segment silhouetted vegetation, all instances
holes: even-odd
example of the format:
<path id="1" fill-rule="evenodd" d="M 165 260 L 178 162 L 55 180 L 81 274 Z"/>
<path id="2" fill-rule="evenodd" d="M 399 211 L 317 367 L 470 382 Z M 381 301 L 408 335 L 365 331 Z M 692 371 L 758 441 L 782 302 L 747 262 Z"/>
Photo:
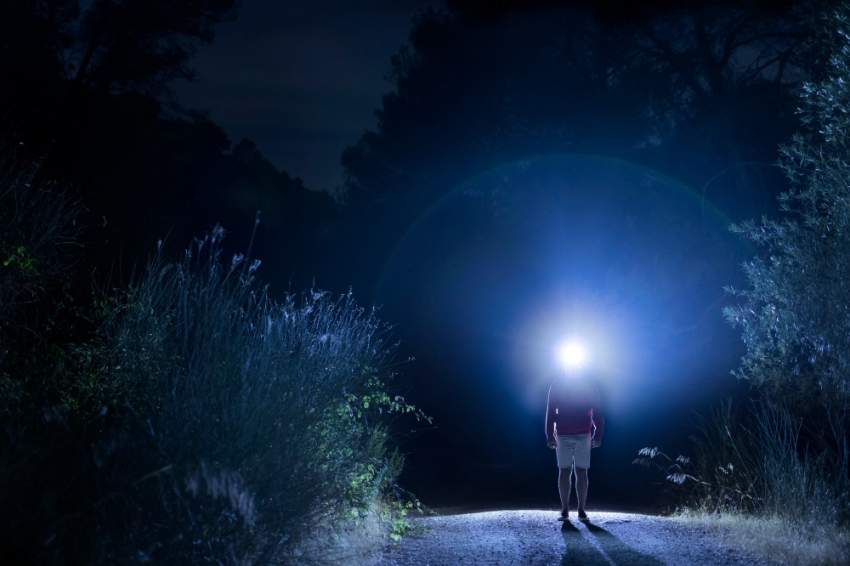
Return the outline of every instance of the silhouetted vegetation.
<path id="1" fill-rule="evenodd" d="M 79 252 L 77 239 L 80 229 L 75 220 L 83 211 L 81 205 L 70 198 L 66 187 L 46 179 L 40 163 L 29 156 L 28 150 L 21 145 L 13 145 L 13 141 L 0 139 L 0 218 L 0 256 L 4 270 L 0 288 L 0 335 L 7 346 L 14 342 L 17 349 L 37 341 L 43 337 L 42 333 L 52 326 L 71 286 L 71 269 Z M 0 351 L 1 362 L 5 351 Z"/>
<path id="2" fill-rule="evenodd" d="M 665 174 L 700 194 L 704 208 L 714 205 L 735 221 L 777 209 L 775 197 L 789 187 L 776 162 L 776 145 L 789 141 L 798 125 L 794 112 L 800 87 L 816 70 L 812 48 L 804 45 L 814 32 L 804 24 L 817 6 L 809 2 L 711 1 L 689 2 L 482 2 L 461 0 L 421 13 L 415 21 L 408 46 L 394 57 L 391 77 L 395 87 L 377 112 L 378 125 L 342 154 L 347 176 L 344 211 L 349 224 L 339 228 L 350 236 L 339 244 L 373 251 L 366 257 L 349 252 L 339 263 L 370 283 L 385 269 L 392 249 L 451 194 L 464 193 L 444 209 L 446 227 L 432 230 L 433 247 L 423 243 L 411 265 L 429 265 L 421 273 L 455 272 L 476 253 L 489 259 L 469 268 L 499 273 L 499 286 L 510 291 L 488 297 L 495 305 L 507 295 L 551 291 L 574 297 L 577 278 L 608 300 L 606 316 L 622 305 L 649 326 L 661 319 L 677 328 L 676 338 L 689 347 L 709 343 L 703 320 L 724 324 L 716 314 L 723 302 L 721 285 L 736 281 L 737 274 L 717 275 L 743 257 L 702 222 L 689 220 L 680 208 L 654 202 L 654 176 Z M 650 171 L 644 185 L 605 180 L 612 194 L 606 198 L 579 166 L 565 173 L 540 165 L 542 155 L 612 156 Z M 527 253 L 517 262 L 512 255 L 528 233 L 545 234 L 532 246 L 558 248 L 552 255 Z M 463 253 L 447 258 L 427 254 L 449 232 Z M 712 371 L 706 358 L 718 359 L 717 341 L 708 346 L 699 367 L 680 368 L 681 375 Z M 564 206 L 559 227 L 544 229 L 543 212 Z M 707 296 L 701 318 L 678 309 L 694 308 Z M 687 268 L 668 268 L 667 262 L 686 258 Z M 534 287 L 547 276 L 559 279 L 557 285 Z M 608 225 L 621 203 L 624 220 Z M 539 264 L 562 262 L 548 274 Z M 564 241 L 589 242 L 582 251 Z M 706 242 L 710 253 L 696 251 L 697 242 Z M 497 271 L 506 265 L 519 266 L 514 273 Z M 594 207 L 583 204 L 595 195 L 600 199 Z M 526 277 L 527 286 L 505 284 Z M 735 348 L 724 343 L 721 355 Z M 671 298 L 687 289 L 687 298 Z"/>
<path id="3" fill-rule="evenodd" d="M 736 416 L 729 403 L 700 423 L 695 460 L 680 457 L 675 461 L 654 449 L 644 449 L 636 463 L 656 466 L 678 487 L 678 503 L 713 513 L 738 513 L 783 521 L 793 542 L 799 539 L 823 541 L 834 549 L 826 561 L 839 563 L 848 557 L 847 527 L 850 523 L 850 455 L 848 447 L 848 305 L 846 282 L 850 277 L 848 175 L 847 137 L 850 126 L 845 110 L 850 103 L 850 37 L 846 32 L 848 6 L 825 12 L 816 23 L 820 29 L 814 52 L 828 51 L 817 82 L 808 82 L 802 87 L 800 115 L 803 128 L 782 151 L 781 166 L 791 182 L 791 188 L 778 197 L 784 219 L 747 221 L 731 228 L 763 249 L 765 254 L 744 264 L 748 284 L 742 289 L 727 289 L 743 303 L 723 309 L 728 322 L 742 329 L 747 352 L 736 375 L 749 381 L 764 397 L 750 411 Z M 801 564 L 812 559 L 802 555 Z"/>
<path id="4" fill-rule="evenodd" d="M 329 237 L 328 223 L 336 216 L 335 204 L 327 193 L 308 190 L 299 179 L 276 170 L 247 139 L 234 145 L 217 125 L 200 113 L 181 107 L 168 87 L 176 79 L 195 80 L 190 60 L 199 45 L 212 41 L 216 24 L 236 18 L 236 1 L 198 2 L 99 0 L 82 9 L 76 0 L 9 0 L 2 3 L 0 65 L 0 116 L 6 129 L 14 131 L 31 155 L 42 155 L 51 175 L 77 187 L 88 211 L 80 221 L 101 227 L 84 235 L 88 263 L 106 272 L 118 263 L 126 271 L 144 260 L 151 244 L 168 232 L 169 252 L 177 252 L 184 242 L 220 222 L 233 228 L 234 250 L 247 246 L 256 210 L 263 210 L 264 223 L 259 226 L 256 247 L 260 252 L 274 251 L 278 258 L 272 278 L 308 286 L 315 273 L 315 247 Z"/>
<path id="5" fill-rule="evenodd" d="M 562 1 L 486 2 L 451 0 L 445 9 L 427 10 L 416 19 L 409 45 L 392 60 L 395 90 L 384 97 L 376 128 L 343 153 L 348 203 L 381 223 L 372 233 L 357 232 L 360 238 L 372 237 L 374 247 L 393 241 L 428 204 L 464 180 L 503 164 L 554 154 L 602 154 L 650 166 L 699 189 L 718 206 L 751 214 L 764 209 L 785 184 L 773 167 L 776 144 L 789 138 L 795 125 L 793 91 L 804 75 L 799 49 L 803 36 L 800 23 L 810 8 L 804 3 L 748 2 L 584 2 Z"/>
<path id="6" fill-rule="evenodd" d="M 3 356 L 0 360 L 3 451 L 0 463 L 0 500 L 5 508 L 20 511 L 4 514 L 0 558 L 9 563 L 122 563 L 132 560 L 166 562 L 278 563 L 310 539 L 314 551 L 333 547 L 333 535 L 373 515 L 396 535 L 406 528 L 402 515 L 419 504 L 395 484 L 404 457 L 389 451 L 392 421 L 403 415 L 427 418 L 400 396 L 390 395 L 392 345 L 385 342 L 389 329 L 354 303 L 351 293 L 334 299 L 327 293 L 313 290 L 275 302 L 254 276 L 260 262 L 237 254 L 224 262 L 221 227 L 188 248 L 184 261 L 168 263 L 159 252 L 129 285 L 85 296 L 66 282 L 75 257 L 74 220 L 79 210 L 60 186 L 40 178 L 37 168 L 11 154 L 3 160 L 2 208 L 4 217 L 2 278 Z"/>
<path id="7" fill-rule="evenodd" d="M 273 252 L 277 260 L 264 268 L 273 279 L 294 284 L 310 282 L 318 244 L 328 237 L 337 206 L 327 193 L 308 190 L 299 179 L 276 170 L 248 139 L 234 145 L 207 117 L 181 107 L 168 88 L 171 80 L 196 78 L 190 64 L 196 47 L 212 40 L 217 23 L 234 19 L 236 2 L 96 1 L 83 8 L 75 1 L 14 0 L 3 3 L 0 24 L 0 115 L 9 134 L 0 154 L 0 417 L 4 440 L 0 454 L 0 503 L 5 511 L 0 529 L 0 561 L 11 563 L 125 563 L 132 560 L 160 562 L 278 563 L 298 551 L 305 560 L 336 547 L 337 558 L 374 550 L 375 536 L 399 536 L 408 527 L 403 515 L 419 503 L 395 482 L 405 458 L 390 446 L 395 419 L 423 415 L 389 390 L 393 346 L 384 342 L 389 330 L 346 295 L 336 298 L 319 290 L 272 299 L 255 277 L 260 262 L 237 255 L 225 263 L 221 222 L 237 228 L 233 249 Z M 215 225 L 207 237 L 181 250 L 187 241 Z"/>

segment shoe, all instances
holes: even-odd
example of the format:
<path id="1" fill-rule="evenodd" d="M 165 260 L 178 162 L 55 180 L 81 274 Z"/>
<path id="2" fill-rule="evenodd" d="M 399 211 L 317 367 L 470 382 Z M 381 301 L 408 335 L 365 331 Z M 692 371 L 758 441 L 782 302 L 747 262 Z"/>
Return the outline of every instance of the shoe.
<path id="1" fill-rule="evenodd" d="M 578 510 L 578 516 L 579 520 L 583 521 L 587 521 L 588 519 L 588 517 L 585 511 L 583 510 Z"/>
<path id="2" fill-rule="evenodd" d="M 568 521 L 569 519 L 569 511 L 562 511 L 559 516 L 557 520 L 560 521 Z"/>

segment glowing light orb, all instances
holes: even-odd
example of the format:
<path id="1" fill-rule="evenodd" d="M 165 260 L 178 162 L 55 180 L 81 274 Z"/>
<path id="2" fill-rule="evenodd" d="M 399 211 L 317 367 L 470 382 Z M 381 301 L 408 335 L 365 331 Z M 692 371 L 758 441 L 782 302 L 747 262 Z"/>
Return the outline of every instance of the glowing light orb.
<path id="1" fill-rule="evenodd" d="M 588 361 L 588 355 L 586 347 L 581 343 L 577 341 L 567 341 L 558 346 L 557 351 L 557 356 L 558 360 L 563 366 L 569 370 L 575 370 L 584 367 Z"/>

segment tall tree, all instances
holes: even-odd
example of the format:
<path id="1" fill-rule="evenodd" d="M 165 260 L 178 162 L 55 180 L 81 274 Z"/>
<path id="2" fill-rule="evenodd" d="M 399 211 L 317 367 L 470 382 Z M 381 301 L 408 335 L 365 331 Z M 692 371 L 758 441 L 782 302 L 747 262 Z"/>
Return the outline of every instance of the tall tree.
<path id="1" fill-rule="evenodd" d="M 9 128 L 10 120 L 13 127 L 34 122 L 42 114 L 57 104 L 57 93 L 64 92 L 64 79 L 67 69 L 63 54 L 74 44 L 76 24 L 80 16 L 79 0 L 0 0 L 0 74 L 3 78 L 0 82 L 0 113 Z"/>
<path id="2" fill-rule="evenodd" d="M 802 78 L 797 54 L 808 4 L 718 0 L 586 3 L 575 0 L 502 1 L 453 0 L 444 10 L 428 10 L 419 15 L 410 34 L 410 45 L 393 59 L 391 77 L 395 87 L 377 112 L 378 126 L 342 153 L 349 207 L 370 222 L 354 222 L 351 231 L 388 253 L 410 224 L 442 195 L 464 181 L 501 165 L 552 153 L 604 155 L 645 165 L 685 182 L 722 208 L 744 217 L 764 208 L 774 195 L 767 187 L 782 186 L 782 176 L 774 166 L 776 145 L 794 132 L 792 92 Z M 357 273 L 369 272 L 358 262 Z M 374 266 L 375 277 L 383 263 Z"/>
<path id="3" fill-rule="evenodd" d="M 491 165 L 532 155 L 565 152 L 607 153 L 660 166 L 700 186 L 725 169 L 767 159 L 776 143 L 791 132 L 789 91 L 801 79 L 796 55 L 802 35 L 798 27 L 807 6 L 786 3 L 711 1 L 695 2 L 602 2 L 591 7 L 573 0 L 486 3 L 470 0 L 454 0 L 443 11 L 426 11 L 417 18 L 408 48 L 394 58 L 391 76 L 397 88 L 384 98 L 376 131 L 367 133 L 343 154 L 350 197 L 376 199 L 448 185 Z M 690 171 L 676 167 L 685 160 Z"/>
<path id="4" fill-rule="evenodd" d="M 235 19 L 238 0 L 96 0 L 83 15 L 75 40 L 74 63 L 69 69 L 73 76 L 73 84 L 111 92 L 127 90 L 161 95 L 173 79 L 195 79 L 196 74 L 189 64 L 199 43 L 210 43 L 214 36 L 215 26 L 222 22 Z"/>
<path id="5" fill-rule="evenodd" d="M 105 227 L 86 234 L 99 245 L 85 247 L 91 261 L 109 270 L 119 253 L 127 266 L 144 260 L 160 239 L 179 247 L 219 222 L 237 234 L 228 240 L 236 247 L 247 247 L 257 209 L 263 210 L 255 251 L 274 250 L 281 279 L 308 285 L 313 275 L 309 260 L 314 244 L 325 235 L 336 206 L 328 194 L 308 190 L 300 180 L 277 170 L 247 140 L 236 145 L 202 113 L 182 109 L 169 91 L 173 81 L 196 79 L 191 60 L 198 46 L 213 40 L 217 24 L 235 19 L 239 0 L 95 0 L 81 8 L 79 0 L 0 0 L 0 123 L 26 145 L 30 154 L 47 154 L 45 169 L 76 186 L 89 212 L 86 222 Z"/>
<path id="6" fill-rule="evenodd" d="M 725 310 L 727 320 L 742 329 L 747 349 L 739 375 L 800 408 L 809 409 L 821 405 L 831 409 L 833 418 L 846 419 L 850 403 L 850 290 L 850 179 L 847 166 L 850 161 L 850 120 L 846 112 L 850 104 L 850 36 L 846 27 L 850 19 L 850 8 L 846 6 L 829 13 L 821 22 L 821 31 L 829 40 L 821 43 L 831 53 L 815 82 L 807 82 L 802 90 L 800 115 L 803 127 L 790 144 L 782 148 L 782 166 L 792 183 L 791 188 L 779 196 L 780 207 L 787 214 L 784 220 L 747 221 L 737 226 L 737 231 L 764 249 L 765 254 L 746 263 L 744 268 L 748 283 L 745 288 L 733 291 L 744 302 Z"/>

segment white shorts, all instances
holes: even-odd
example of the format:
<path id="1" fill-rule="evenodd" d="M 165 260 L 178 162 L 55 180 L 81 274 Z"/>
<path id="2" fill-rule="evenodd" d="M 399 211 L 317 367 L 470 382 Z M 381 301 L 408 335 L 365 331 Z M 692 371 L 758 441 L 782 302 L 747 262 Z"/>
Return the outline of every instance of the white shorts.
<path id="1" fill-rule="evenodd" d="M 571 468 L 574 460 L 576 467 L 585 468 L 590 468 L 591 444 L 591 436 L 589 433 L 580 435 L 562 435 L 556 436 L 556 449 L 557 463 L 559 468 Z"/>

